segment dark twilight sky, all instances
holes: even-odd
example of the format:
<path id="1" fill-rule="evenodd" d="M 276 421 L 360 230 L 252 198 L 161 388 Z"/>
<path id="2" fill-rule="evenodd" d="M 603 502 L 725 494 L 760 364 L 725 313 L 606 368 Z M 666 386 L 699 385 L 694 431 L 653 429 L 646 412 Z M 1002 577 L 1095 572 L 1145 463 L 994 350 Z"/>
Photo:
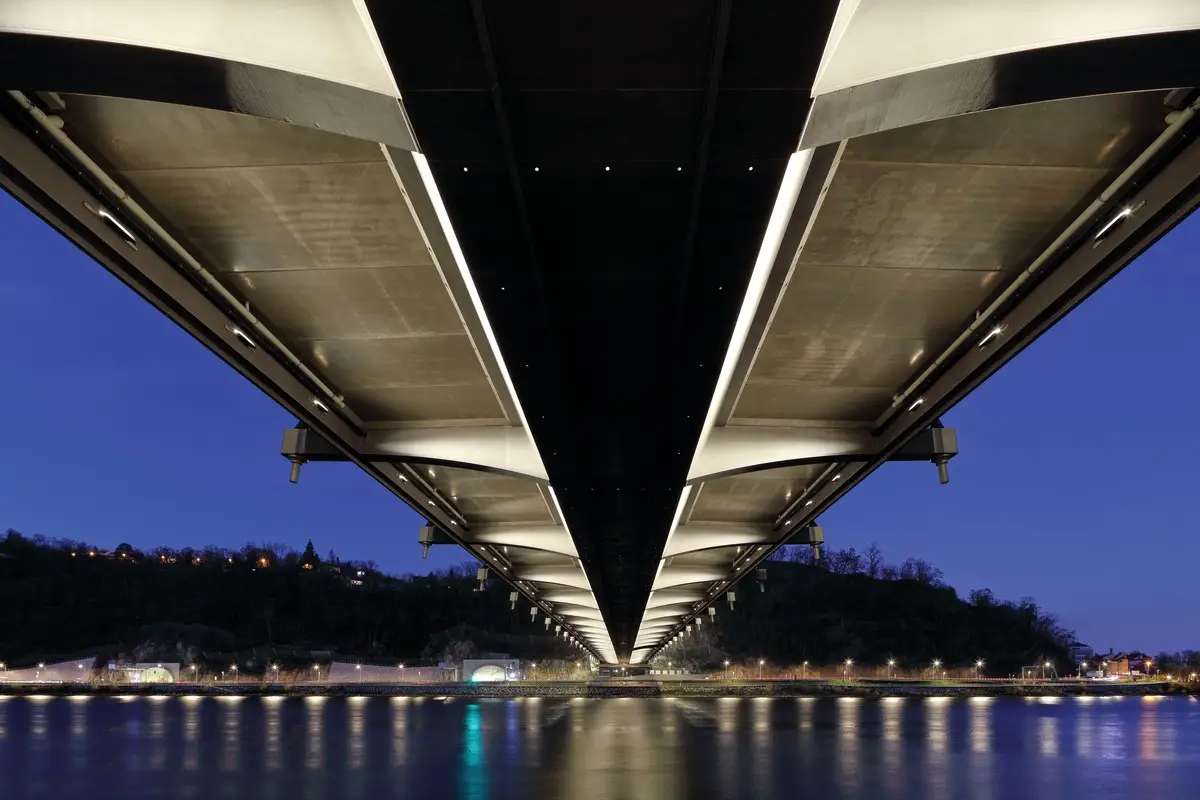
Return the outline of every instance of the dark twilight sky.
<path id="1" fill-rule="evenodd" d="M 960 593 L 986 586 L 1005 599 L 1033 596 L 1097 649 L 1200 649 L 1200 630 L 1195 623 L 1200 542 L 1194 517 L 1200 429 L 1190 416 L 1200 405 L 1196 298 L 1200 296 L 1200 217 L 1186 222 L 954 410 L 944 421 L 958 429 L 961 454 L 951 462 L 951 484 L 939 487 L 931 464 L 886 465 L 820 520 L 830 546 L 863 548 L 877 541 L 892 562 L 918 556 L 936 564 Z M 12 199 L 0 192 L 0 417 L 4 422 L 0 461 L 0 529 L 84 539 L 109 548 L 125 540 L 138 547 L 281 542 L 300 549 L 310 537 L 322 555 L 332 548 L 343 558 L 373 559 L 389 572 L 421 572 L 467 559 L 458 548 L 436 548 L 425 562 L 416 543 L 417 516 L 351 465 L 310 464 L 296 487 L 287 482 L 287 463 L 278 453 L 283 430 L 295 423 L 288 414 Z"/>

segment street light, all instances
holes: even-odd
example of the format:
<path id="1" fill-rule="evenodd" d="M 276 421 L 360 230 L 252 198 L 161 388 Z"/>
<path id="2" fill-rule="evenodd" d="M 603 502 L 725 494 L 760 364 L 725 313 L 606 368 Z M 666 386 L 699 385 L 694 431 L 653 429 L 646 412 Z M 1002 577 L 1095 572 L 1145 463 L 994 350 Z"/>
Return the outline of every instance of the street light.
<path id="1" fill-rule="evenodd" d="M 850 678 L 848 674 L 850 667 L 854 664 L 851 658 L 847 658 L 844 663 L 844 679 Z"/>
<path id="2" fill-rule="evenodd" d="M 934 677 L 934 673 L 941 665 L 940 659 L 934 659 L 932 663 L 931 673 L 931 677 Z"/>
<path id="3" fill-rule="evenodd" d="M 891 679 L 894 667 L 896 663 L 894 659 L 889 659 L 887 662 L 888 673 L 888 678 Z"/>
<path id="4" fill-rule="evenodd" d="M 758 666 L 759 666 L 758 675 L 759 680 L 763 679 L 762 678 L 762 668 L 765 663 L 765 659 L 759 659 Z"/>
<path id="5" fill-rule="evenodd" d="M 725 679 L 728 680 L 728 672 L 730 664 L 730 661 L 727 659 L 723 661 L 725 675 Z"/>
<path id="6" fill-rule="evenodd" d="M 979 659 L 974 663 L 975 669 L 975 678 L 978 680 L 980 676 L 980 671 L 984 664 L 985 663 L 983 659 Z"/>
<path id="7" fill-rule="evenodd" d="M 238 680 L 238 666 L 235 664 L 231 665 L 231 670 L 233 673 L 235 682 L 239 681 Z"/>
<path id="8" fill-rule="evenodd" d="M 806 672 L 809 665 L 809 661 L 802 661 L 802 679 L 806 678 Z"/>

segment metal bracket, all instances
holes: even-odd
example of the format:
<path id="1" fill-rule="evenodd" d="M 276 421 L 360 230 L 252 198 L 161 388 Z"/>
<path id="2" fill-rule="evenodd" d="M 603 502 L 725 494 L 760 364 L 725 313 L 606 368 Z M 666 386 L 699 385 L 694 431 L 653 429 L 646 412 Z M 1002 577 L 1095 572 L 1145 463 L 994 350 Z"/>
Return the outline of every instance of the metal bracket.
<path id="1" fill-rule="evenodd" d="M 938 419 L 928 428 L 920 432 L 894 453 L 888 461 L 929 461 L 937 466 L 940 484 L 949 483 L 948 463 L 959 451 L 955 429 L 945 428 Z"/>
<path id="2" fill-rule="evenodd" d="M 450 537 L 438 528 L 432 525 L 426 524 L 419 529 L 418 536 L 418 541 L 422 548 L 422 559 L 426 558 L 430 547 L 435 545 L 452 544 L 457 544 Z"/>
<path id="3" fill-rule="evenodd" d="M 804 545 L 808 545 L 812 548 L 813 558 L 815 562 L 820 560 L 821 548 L 824 543 L 823 529 L 814 522 L 810 523 L 798 529 L 791 538 L 790 543 L 794 543 Z"/>

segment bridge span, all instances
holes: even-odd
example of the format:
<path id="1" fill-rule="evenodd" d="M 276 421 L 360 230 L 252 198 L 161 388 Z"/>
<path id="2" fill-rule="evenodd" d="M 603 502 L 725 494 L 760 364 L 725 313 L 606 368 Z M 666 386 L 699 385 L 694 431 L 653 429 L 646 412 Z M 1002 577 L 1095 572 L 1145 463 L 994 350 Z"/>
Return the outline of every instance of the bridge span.
<path id="1" fill-rule="evenodd" d="M 0 185 L 292 413 L 300 425 L 282 434 L 295 480 L 311 461 L 351 461 L 430 521 L 426 541 L 463 545 L 531 604 L 531 616 L 604 662 L 639 664 L 707 620 L 774 549 L 788 541 L 821 544 L 818 516 L 886 461 L 929 461 L 930 479 L 946 480 L 959 440 L 939 417 L 1188 214 L 1197 205 L 1200 5 L 1164 0 L 1053 0 L 1038 7 L 984 0 L 695 0 L 685 3 L 458 0 L 171 0 L 48 0 L 0 5 Z"/>

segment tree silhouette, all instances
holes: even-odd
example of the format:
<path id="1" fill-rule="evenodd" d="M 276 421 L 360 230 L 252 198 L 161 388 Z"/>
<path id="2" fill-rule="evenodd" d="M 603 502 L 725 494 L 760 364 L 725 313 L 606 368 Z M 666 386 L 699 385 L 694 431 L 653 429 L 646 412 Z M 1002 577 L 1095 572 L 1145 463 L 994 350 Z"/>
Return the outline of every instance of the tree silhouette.
<path id="1" fill-rule="evenodd" d="M 310 538 L 307 543 L 299 562 L 301 566 L 308 569 L 312 569 L 320 565 L 320 560 L 315 551 L 313 543 Z"/>

